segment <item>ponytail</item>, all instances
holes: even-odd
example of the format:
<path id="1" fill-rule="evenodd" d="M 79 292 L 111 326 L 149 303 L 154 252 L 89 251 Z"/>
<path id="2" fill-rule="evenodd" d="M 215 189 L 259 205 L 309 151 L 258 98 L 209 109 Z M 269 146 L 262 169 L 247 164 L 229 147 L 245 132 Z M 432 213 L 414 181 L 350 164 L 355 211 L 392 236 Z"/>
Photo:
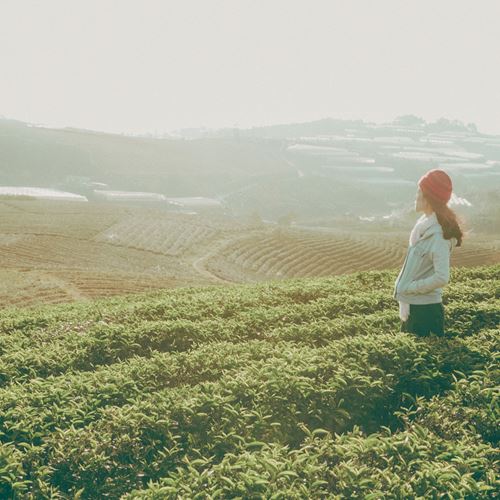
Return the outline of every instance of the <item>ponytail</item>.
<path id="1" fill-rule="evenodd" d="M 426 198 L 434 211 L 443 230 L 443 237 L 448 240 L 455 237 L 457 241 L 456 247 L 460 247 L 463 239 L 463 231 L 460 226 L 457 214 L 441 201 L 436 199 L 428 194 L 424 193 L 425 198 Z"/>

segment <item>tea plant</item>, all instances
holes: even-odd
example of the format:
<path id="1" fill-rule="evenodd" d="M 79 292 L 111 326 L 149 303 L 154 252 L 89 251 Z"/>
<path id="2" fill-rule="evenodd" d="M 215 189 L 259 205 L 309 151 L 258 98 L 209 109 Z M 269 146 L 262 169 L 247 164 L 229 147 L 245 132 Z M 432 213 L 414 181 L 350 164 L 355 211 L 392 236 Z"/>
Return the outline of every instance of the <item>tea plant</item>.
<path id="1" fill-rule="evenodd" d="M 500 265 L 452 270 L 452 282 L 445 290 L 446 336 L 423 338 L 401 332 L 396 303 L 391 295 L 395 271 L 368 272 L 322 279 L 300 279 L 255 285 L 169 290 L 87 303 L 0 312 L 0 497 L 37 499 L 158 498 L 493 498 L 499 489 L 498 466 L 500 303 Z"/>

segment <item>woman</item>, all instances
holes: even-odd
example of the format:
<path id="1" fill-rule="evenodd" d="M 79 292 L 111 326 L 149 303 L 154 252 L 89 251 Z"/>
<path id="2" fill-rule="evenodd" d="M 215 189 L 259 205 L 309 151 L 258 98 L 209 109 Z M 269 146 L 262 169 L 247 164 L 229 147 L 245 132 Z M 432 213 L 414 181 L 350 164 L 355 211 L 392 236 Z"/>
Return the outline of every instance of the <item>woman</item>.
<path id="1" fill-rule="evenodd" d="M 400 317 L 402 321 L 401 331 L 414 333 L 419 336 L 428 336 L 431 332 L 441 337 L 444 333 L 444 309 L 442 303 L 442 287 L 448 283 L 450 272 L 450 256 L 453 245 L 461 246 L 463 233 L 457 221 L 457 216 L 447 205 L 452 193 L 452 183 L 450 178 L 443 170 L 435 169 L 429 171 L 419 180 L 415 206 L 415 211 L 424 213 L 418 220 L 410 235 L 409 246 L 406 258 L 395 284 L 394 296 L 399 302 Z"/>

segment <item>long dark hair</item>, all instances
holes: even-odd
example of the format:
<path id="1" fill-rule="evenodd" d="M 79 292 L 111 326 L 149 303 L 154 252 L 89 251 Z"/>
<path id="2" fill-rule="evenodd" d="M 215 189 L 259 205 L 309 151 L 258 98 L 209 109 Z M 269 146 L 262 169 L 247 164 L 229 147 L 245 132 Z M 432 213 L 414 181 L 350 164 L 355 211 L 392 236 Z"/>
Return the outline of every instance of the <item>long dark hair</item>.
<path id="1" fill-rule="evenodd" d="M 443 230 L 443 237 L 448 240 L 454 237 L 457 241 L 456 247 L 461 247 L 463 237 L 463 231 L 460 225 L 458 216 L 453 210 L 448 207 L 446 203 L 437 199 L 428 193 L 423 193 L 424 196 L 428 201 L 436 215 L 439 222 Z"/>

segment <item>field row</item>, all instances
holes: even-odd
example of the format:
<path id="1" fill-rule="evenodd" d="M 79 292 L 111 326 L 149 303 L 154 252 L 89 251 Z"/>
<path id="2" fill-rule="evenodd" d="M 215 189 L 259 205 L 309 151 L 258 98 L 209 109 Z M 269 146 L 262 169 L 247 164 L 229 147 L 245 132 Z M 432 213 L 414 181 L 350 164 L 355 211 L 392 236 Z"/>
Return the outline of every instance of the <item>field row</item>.
<path id="1" fill-rule="evenodd" d="M 395 268 L 401 265 L 406 251 L 405 245 L 389 239 L 374 237 L 374 239 L 337 236 L 297 235 L 291 233 L 286 235 L 278 234 L 244 239 L 227 246 L 223 251 L 209 261 L 209 270 L 222 277 L 229 277 L 233 274 L 257 276 L 264 278 L 276 278 L 307 277 L 333 275 L 365 270 Z M 500 262 L 500 251 L 493 248 L 470 248 L 468 249 L 456 249 L 452 257 L 452 266 L 493 264 Z"/>
<path id="2" fill-rule="evenodd" d="M 141 217 L 132 217 L 118 222 L 96 237 L 96 241 L 110 243 L 115 245 L 147 250 L 172 256 L 179 256 L 199 243 L 212 239 L 218 235 L 219 231 L 210 227 L 192 223 L 158 219 L 146 220 Z"/>
<path id="3" fill-rule="evenodd" d="M 396 308 L 391 311 L 384 311 L 389 300 L 382 295 L 378 297 L 360 297 L 350 298 L 343 296 L 290 307 L 278 306 L 244 311 L 232 318 L 225 319 L 223 323 L 217 319 L 193 320 L 186 319 L 160 320 L 142 320 L 138 317 L 125 323 L 108 324 L 104 321 L 86 324 L 82 321 L 68 328 L 65 324 L 26 334 L 7 333 L 0 335 L 0 382 L 3 386 L 14 380 L 21 381 L 61 374 L 72 370 L 91 371 L 99 366 L 112 364 L 138 355 L 149 357 L 155 352 L 183 352 L 207 343 L 222 341 L 237 343 L 253 340 L 267 340 L 274 343 L 284 340 L 306 345 L 320 346 L 334 339 L 369 332 L 377 333 L 398 330 L 399 324 Z M 500 299 L 475 304 L 458 301 L 447 306 L 448 316 L 446 327 L 448 336 L 473 334 L 480 328 L 495 328 L 500 322 Z M 370 314 L 373 309 L 380 312 Z"/>
<path id="4" fill-rule="evenodd" d="M 374 271 L 312 280 L 293 280 L 255 285 L 237 285 L 229 287 L 217 287 L 183 288 L 153 292 L 136 296 L 131 299 L 118 297 L 90 304 L 70 304 L 31 310 L 0 310 L 0 332 L 30 337 L 44 331 L 49 335 L 61 329 L 70 332 L 73 325 L 79 325 L 83 322 L 96 326 L 105 323 L 131 324 L 144 320 L 154 321 L 177 320 L 201 321 L 233 318 L 255 311 L 253 322 L 261 323 L 270 320 L 271 314 L 285 325 L 289 318 L 300 318 L 303 306 L 321 299 L 330 301 L 330 308 L 337 303 L 332 312 L 342 313 L 342 302 L 347 294 L 348 303 L 361 299 L 365 301 L 365 307 L 375 307 L 369 313 L 385 308 L 396 311 L 398 305 L 392 298 L 393 283 L 396 277 L 396 271 Z M 482 301 L 492 297 L 499 298 L 500 265 L 481 268 L 452 268 L 451 282 L 446 288 L 444 300 Z M 304 320 L 314 322 L 322 317 L 323 311 L 316 304 Z M 270 306 L 277 312 L 272 313 Z"/>
<path id="5" fill-rule="evenodd" d="M 292 238 L 283 238 L 276 235 L 261 239 L 248 239 L 230 246 L 210 261 L 209 266 L 211 271 L 224 277 L 226 268 L 234 268 L 243 274 L 250 273 L 260 276 L 270 278 L 283 277 L 281 278 L 332 275 L 367 269 L 380 269 L 394 266 L 400 259 L 397 250 L 389 254 L 384 250 L 364 243 L 354 242 L 348 239 L 342 240 L 334 240 L 322 239 L 318 241 L 298 241 Z"/>
<path id="6" fill-rule="evenodd" d="M 167 476 L 125 496 L 126 500 L 138 499 L 145 500 L 168 498 L 188 499 L 250 497 L 286 498 L 412 498 L 493 498 L 499 486 L 494 473 L 498 450 L 475 440 L 476 433 L 488 439 L 488 431 L 495 428 L 495 420 L 486 421 L 485 414 L 494 417 L 490 410 L 496 398 L 494 387 L 500 383 L 499 377 L 487 370 L 469 380 L 460 380 L 448 395 L 432 398 L 429 402 L 417 397 L 418 404 L 413 413 L 423 413 L 425 416 L 409 422 L 403 430 L 396 432 L 384 428 L 367 436 L 359 427 L 340 435 L 333 435 L 329 430 L 299 424 L 307 436 L 299 448 L 293 449 L 280 443 L 250 442 L 243 440 L 232 453 L 227 453 L 220 462 L 210 457 L 186 458 L 181 467 Z M 475 406 L 467 406 L 463 415 L 456 417 L 456 405 L 462 406 L 472 399 L 476 402 Z M 449 440 L 449 427 L 454 426 L 453 440 Z M 483 393 L 480 401 L 477 396 L 479 389 Z"/>
<path id="7" fill-rule="evenodd" d="M 130 397 L 123 406 L 110 406 L 97 411 L 98 419 L 80 427 L 87 410 L 69 409 L 68 420 L 53 430 L 49 419 L 38 423 L 50 427 L 28 436 L 19 436 L 19 441 L 35 438 L 24 462 L 35 478 L 37 470 L 45 483 L 71 495 L 83 488 L 85 493 L 94 497 L 110 495 L 114 497 L 170 474 L 183 465 L 185 458 L 192 460 L 212 457 L 217 462 L 238 450 L 241 443 L 264 442 L 299 447 L 307 435 L 301 425 L 338 434 L 349 432 L 357 425 L 364 433 L 378 432 L 382 425 L 397 430 L 402 424 L 394 413 L 417 396 L 430 397 L 451 388 L 455 377 L 468 376 L 492 360 L 492 353 L 486 349 L 479 353 L 475 348 L 478 339 L 471 337 L 465 342 L 459 339 L 447 342 L 419 341 L 409 335 L 397 333 L 357 337 L 335 341 L 321 349 L 281 345 L 273 352 L 232 369 L 225 369 L 218 380 L 157 390 Z M 30 418 L 18 423 L 13 419 L 14 432 L 30 424 Z M 490 349 L 494 348 L 495 339 L 489 336 Z"/>
<path id="8" fill-rule="evenodd" d="M 90 240 L 80 240 L 73 238 L 45 235 L 32 235 L 26 239 L 1 247 L 0 263 L 3 268 L 42 268 L 59 270 L 69 268 L 85 270 L 94 269 L 100 269 L 104 272 L 114 270 L 118 272 L 133 269 L 143 270 L 148 268 L 149 263 L 163 264 L 171 261 L 165 257 L 155 255 L 141 250 L 125 248 L 101 243 Z"/>
<path id="9" fill-rule="evenodd" d="M 0 313 L 0 334 L 5 333 L 10 336 L 17 334 L 31 338 L 45 334 L 49 339 L 61 328 L 74 320 L 80 322 L 90 319 L 93 326 L 131 325 L 146 321 L 189 321 L 196 322 L 238 320 L 245 318 L 255 326 L 267 326 L 300 322 L 313 322 L 338 315 L 345 316 L 362 312 L 371 313 L 384 309 L 395 312 L 398 306 L 392 295 L 395 272 L 372 272 L 304 282 L 300 280 L 290 280 L 286 284 L 268 283 L 256 286 L 242 285 L 228 287 L 182 288 L 175 290 L 163 290 L 135 296 L 131 299 L 119 298 L 103 303 L 95 302 L 90 305 L 70 305 L 57 308 L 43 308 L 37 311 L 4 311 Z M 444 302 L 481 302 L 500 298 L 498 283 L 500 268 L 496 266 L 479 271 L 465 273 L 461 270 L 452 270 L 452 283 L 447 286 Z"/>
<path id="10" fill-rule="evenodd" d="M 80 238 L 89 238 L 113 224 L 127 213 L 125 207 L 119 207 L 108 204 L 99 204 L 47 201 L 12 201 L 0 204 L 0 233 L 21 234 L 55 235 Z"/>
<path id="11" fill-rule="evenodd" d="M 190 351 L 154 352 L 155 340 L 149 346 L 153 351 L 150 357 L 133 356 L 121 361 L 119 355 L 110 366 L 96 366 L 93 371 L 69 372 L 45 378 L 35 377 L 20 383 L 22 376 L 0 390 L 0 410 L 3 416 L 0 425 L 0 435 L 3 441 L 28 441 L 38 443 L 40 439 L 57 428 L 61 429 L 71 425 L 77 427 L 84 426 L 100 417 L 100 411 L 107 406 L 122 406 L 130 400 L 165 388 L 193 385 L 206 381 L 214 381 L 231 372 L 235 375 L 242 367 L 265 360 L 279 352 L 324 348 L 340 345 L 337 341 L 343 338 L 361 336 L 369 340 L 384 336 L 387 331 L 396 331 L 394 318 L 382 315 L 368 315 L 365 328 L 358 317 L 350 321 L 338 320 L 311 328 L 307 325 L 280 328 L 245 342 L 234 343 L 230 340 L 220 341 L 215 338 L 206 343 L 194 344 Z M 471 367 L 479 368 L 492 349 L 500 347 L 494 330 L 486 331 L 480 335 L 470 331 L 467 337 L 446 343 L 434 349 L 440 352 L 444 347 L 448 359 L 443 358 L 444 366 L 457 365 L 456 355 Z M 479 337 L 483 339 L 481 345 L 475 345 Z"/>
<path id="12" fill-rule="evenodd" d="M 174 351 L 185 350 L 199 343 L 218 340 L 244 341 L 258 337 L 271 328 L 296 323 L 300 324 L 321 318 L 337 318 L 342 310 L 342 316 L 354 315 L 384 308 L 390 299 L 385 296 L 375 297 L 357 297 L 347 302 L 348 296 L 341 296 L 332 300 L 320 299 L 314 303 L 287 307 L 282 306 L 254 308 L 240 313 L 232 320 L 228 318 L 223 323 L 218 319 L 183 319 L 183 309 L 178 310 L 179 319 L 141 320 L 139 315 L 133 316 L 125 323 L 116 322 L 109 324 L 104 320 L 79 328 L 73 335 L 62 325 L 58 328 L 51 328 L 19 335 L 10 333 L 0 335 L 0 377 L 4 382 L 8 379 L 60 373 L 70 369 L 89 369 L 137 354 L 144 355 L 153 349 Z M 44 353 L 40 354 L 40 345 L 45 347 Z"/>
<path id="13" fill-rule="evenodd" d="M 500 312 L 499 265 L 487 268 L 455 269 L 446 294 L 446 336 L 423 338 L 400 332 L 397 305 L 391 295 L 395 271 L 359 273 L 337 277 L 240 286 L 159 291 L 133 297 L 29 310 L 0 311 L 0 443 L 0 497 L 59 498 L 169 498 L 271 497 L 292 498 L 333 496 L 363 498 L 389 491 L 393 498 L 452 494 L 456 497 L 488 498 L 498 484 L 495 474 L 498 410 L 498 363 Z"/>
<path id="14" fill-rule="evenodd" d="M 29 268 L 14 269 L 5 268 L 0 274 L 2 281 L 0 285 L 0 306 L 5 307 L 27 307 L 48 304 L 55 304 L 113 296 L 140 293 L 162 288 L 171 288 L 185 283 L 185 281 L 159 276 L 149 277 L 141 275 L 69 270 L 38 270 Z"/>

